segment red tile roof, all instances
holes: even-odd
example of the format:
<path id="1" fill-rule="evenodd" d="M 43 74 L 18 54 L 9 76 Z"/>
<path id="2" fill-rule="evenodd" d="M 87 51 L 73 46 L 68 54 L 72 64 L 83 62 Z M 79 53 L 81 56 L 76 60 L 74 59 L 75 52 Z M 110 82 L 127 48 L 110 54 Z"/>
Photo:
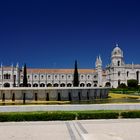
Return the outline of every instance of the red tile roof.
<path id="1" fill-rule="evenodd" d="M 28 68 L 27 71 L 27 73 L 53 73 L 51 74 L 56 73 L 62 74 L 65 73 L 63 74 L 68 73 L 73 73 L 74 71 L 74 69 L 38 69 Z M 94 73 L 97 71 L 93 69 L 78 69 L 78 72 L 81 73 L 85 74 L 86 73 Z"/>

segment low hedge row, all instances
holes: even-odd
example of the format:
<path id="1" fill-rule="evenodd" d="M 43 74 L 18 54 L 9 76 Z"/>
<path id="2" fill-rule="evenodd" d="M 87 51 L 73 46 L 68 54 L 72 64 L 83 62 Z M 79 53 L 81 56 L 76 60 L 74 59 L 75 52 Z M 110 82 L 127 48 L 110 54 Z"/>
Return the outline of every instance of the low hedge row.
<path id="1" fill-rule="evenodd" d="M 93 112 L 95 113 L 91 112 L 79 112 L 78 115 L 78 119 L 81 120 L 85 119 L 83 120 L 88 119 L 117 119 L 119 115 L 119 113 L 115 112 Z"/>
<path id="2" fill-rule="evenodd" d="M 116 119 L 121 117 L 122 118 L 140 118 L 140 111 L 107 111 L 77 111 L 71 112 L 67 111 L 67 112 L 62 111 L 58 112 L 60 111 L 56 112 L 29 112 L 21 113 L 23 112 L 17 113 L 0 113 L 0 122 L 7 122 L 16 121 L 14 122 L 23 121 L 46 121 L 63 120 L 74 120 L 79 119 L 77 120 L 96 119 Z"/>
<path id="3" fill-rule="evenodd" d="M 121 114 L 122 118 L 140 118 L 140 111 L 129 111 L 125 112 L 122 112 Z"/>
<path id="4" fill-rule="evenodd" d="M 44 121 L 59 120 L 75 120 L 75 113 L 69 112 L 38 112 L 34 113 L 0 113 L 0 122 L 5 122 L 14 121 L 18 122 L 16 121 Z"/>

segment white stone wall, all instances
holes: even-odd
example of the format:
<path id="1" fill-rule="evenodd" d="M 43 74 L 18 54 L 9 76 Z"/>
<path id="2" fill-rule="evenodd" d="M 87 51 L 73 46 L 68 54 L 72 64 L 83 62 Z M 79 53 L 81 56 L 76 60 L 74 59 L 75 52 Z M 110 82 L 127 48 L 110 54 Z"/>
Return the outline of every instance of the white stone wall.
<path id="1" fill-rule="evenodd" d="M 96 65 L 96 69 L 97 70 L 92 73 L 79 73 L 79 86 L 82 87 L 93 87 L 98 86 L 98 87 L 102 86 L 102 87 L 106 86 L 106 83 L 110 83 L 111 87 L 117 88 L 119 83 L 123 83 L 127 84 L 127 80 L 132 79 L 138 79 L 139 85 L 140 83 L 140 64 L 136 65 L 132 64 L 125 64 L 124 59 L 123 51 L 116 44 L 116 48 L 113 49 L 111 59 L 111 64 L 106 67 L 105 73 L 103 76 L 102 63 L 101 56 L 97 57 L 95 67 Z M 68 87 L 73 86 L 73 73 L 42 73 L 36 72 L 38 73 L 31 73 L 31 72 L 27 74 L 28 80 L 28 82 L 31 87 L 36 86 L 40 87 L 41 86 L 45 86 L 45 87 L 49 86 Z M 16 76 L 15 83 L 16 87 L 20 87 L 23 82 L 23 69 L 22 67 L 22 72 L 18 65 L 15 67 L 11 66 L 9 67 L 5 67 L 1 65 L 0 70 L 0 87 L 4 87 L 6 83 L 10 85 L 10 87 L 13 87 L 14 81 L 14 75 Z M 10 79 L 4 79 L 4 74 L 10 74 Z M 137 77 L 137 72 L 139 72 L 139 74 Z"/>
<path id="2" fill-rule="evenodd" d="M 120 48 L 116 47 L 112 52 L 111 63 L 106 69 L 106 82 L 104 83 L 110 82 L 111 86 L 112 87 L 117 88 L 119 84 L 124 83 L 127 85 L 127 80 L 132 79 L 134 79 L 138 80 L 138 81 L 140 85 L 140 65 L 134 65 L 133 63 L 131 64 L 125 64 L 123 56 L 123 52 Z M 137 78 L 137 74 L 135 73 L 139 72 L 138 79 Z"/>
<path id="3" fill-rule="evenodd" d="M 28 82 L 32 88 L 35 84 L 36 84 L 39 88 L 42 83 L 43 85 L 44 83 L 45 87 L 50 86 L 56 86 L 60 87 L 62 86 L 66 87 L 69 86 L 73 86 L 73 73 L 60 73 L 53 73 L 55 74 L 49 73 L 27 73 Z M 14 80 L 13 76 L 15 75 L 16 77 L 15 82 L 15 86 L 18 87 L 23 83 L 23 74 L 20 70 L 19 68 L 11 68 L 7 70 L 5 70 L 5 67 L 2 67 L 0 70 L 0 87 L 4 87 L 6 83 L 10 84 L 10 87 L 13 87 L 14 81 Z M 90 86 L 93 87 L 98 83 L 98 73 L 94 72 L 95 73 L 79 73 L 79 84 L 80 82 L 79 86 L 84 87 Z M 8 74 L 10 75 L 10 79 L 4 79 L 4 74 Z"/>

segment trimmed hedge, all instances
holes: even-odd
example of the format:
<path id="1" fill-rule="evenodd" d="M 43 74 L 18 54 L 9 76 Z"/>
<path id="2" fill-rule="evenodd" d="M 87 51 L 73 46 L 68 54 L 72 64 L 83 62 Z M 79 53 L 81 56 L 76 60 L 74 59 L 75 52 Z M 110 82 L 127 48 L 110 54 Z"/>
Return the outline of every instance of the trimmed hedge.
<path id="1" fill-rule="evenodd" d="M 41 112 L 38 112 L 34 113 L 0 113 L 0 122 L 4 122 L 15 121 L 15 122 L 22 121 L 45 121 L 60 120 L 75 120 L 76 117 L 74 116 L 76 116 L 75 113 L 69 112 L 43 112 L 39 113 Z"/>
<path id="2" fill-rule="evenodd" d="M 140 111 L 72 111 L 58 111 L 54 112 L 48 111 L 50 112 L 28 112 L 10 113 L 0 113 L 0 122 L 10 122 L 15 121 L 13 122 L 26 121 L 46 121 L 63 120 L 76 120 L 97 119 L 117 119 L 121 117 L 122 118 L 140 118 Z"/>
<path id="3" fill-rule="evenodd" d="M 115 112 L 98 112 L 100 113 L 96 112 L 79 112 L 78 114 L 78 118 L 79 120 L 88 119 L 117 119 L 119 117 L 119 113 Z"/>
<path id="4" fill-rule="evenodd" d="M 121 114 L 122 118 L 140 118 L 140 111 L 131 111 L 127 112 L 122 112 Z"/>

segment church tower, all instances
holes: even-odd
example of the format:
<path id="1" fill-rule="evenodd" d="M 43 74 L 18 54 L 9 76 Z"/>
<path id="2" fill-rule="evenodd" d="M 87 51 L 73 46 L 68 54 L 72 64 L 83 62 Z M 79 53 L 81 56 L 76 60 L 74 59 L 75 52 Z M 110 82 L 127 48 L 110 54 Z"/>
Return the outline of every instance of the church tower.
<path id="1" fill-rule="evenodd" d="M 111 59 L 111 68 L 113 69 L 110 69 L 111 81 L 112 84 L 111 85 L 116 88 L 122 83 L 126 83 L 125 76 L 125 66 L 123 54 L 123 51 L 120 49 L 118 44 L 116 44 L 116 45 L 112 52 Z"/>
<path id="2" fill-rule="evenodd" d="M 124 65 L 123 55 L 123 51 L 119 48 L 118 44 L 115 45 L 117 46 L 113 49 L 111 58 L 112 62 L 112 66 L 119 67 L 123 65 Z"/>
<path id="3" fill-rule="evenodd" d="M 97 56 L 96 62 L 95 66 L 96 64 L 96 70 L 98 74 L 98 86 L 101 87 L 102 87 L 102 61 L 100 55 L 98 58 Z"/>

